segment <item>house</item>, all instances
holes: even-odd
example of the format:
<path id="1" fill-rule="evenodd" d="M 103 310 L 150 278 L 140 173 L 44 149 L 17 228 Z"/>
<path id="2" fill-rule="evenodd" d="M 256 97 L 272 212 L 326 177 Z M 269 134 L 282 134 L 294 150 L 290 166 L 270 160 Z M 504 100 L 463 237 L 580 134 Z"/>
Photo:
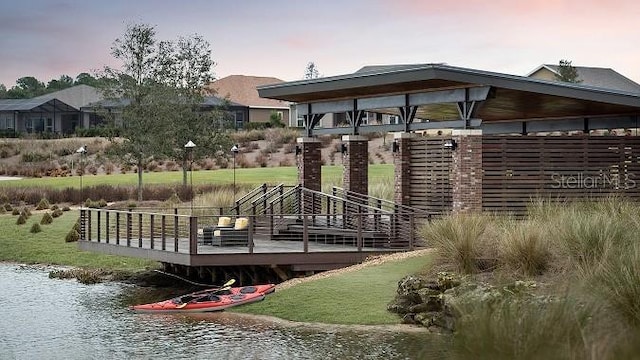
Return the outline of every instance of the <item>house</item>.
<path id="1" fill-rule="evenodd" d="M 640 84 L 635 82 L 610 68 L 589 67 L 575 66 L 578 76 L 579 84 L 589 86 L 608 89 L 618 90 L 633 93 L 640 93 Z M 543 80 L 555 81 L 558 74 L 559 65 L 544 64 L 539 66 L 525 76 Z"/>
<path id="2" fill-rule="evenodd" d="M 86 85 L 78 85 L 69 88 L 29 99 L 0 99 L 0 133 L 11 136 L 21 132 L 32 133 L 40 133 L 44 132 L 59 133 L 73 133 L 76 127 L 89 127 L 89 115 L 82 112 L 81 108 L 93 102 L 99 101 L 102 97 L 96 88 Z"/>
<path id="3" fill-rule="evenodd" d="M 130 99 L 104 99 L 87 105 L 81 108 L 82 113 L 87 117 L 87 127 L 93 127 L 105 121 L 100 111 L 105 111 L 112 114 L 115 125 L 122 125 L 121 109 L 127 106 L 131 103 Z M 200 107 L 200 111 L 210 111 L 220 109 L 222 109 L 232 116 L 239 112 L 245 111 L 245 106 L 214 96 L 205 96 L 202 100 Z"/>
<path id="4" fill-rule="evenodd" d="M 286 123 L 292 124 L 290 116 L 290 103 L 283 101 L 270 99 L 260 98 L 256 88 L 263 85 L 282 83 L 282 80 L 272 77 L 264 77 L 240 75 L 232 75 L 216 80 L 208 85 L 209 90 L 215 92 L 216 96 L 226 99 L 243 107 L 243 109 L 239 109 L 234 112 L 235 123 L 237 129 L 243 128 L 246 123 L 268 123 L 273 112 L 279 115 L 282 121 Z"/>

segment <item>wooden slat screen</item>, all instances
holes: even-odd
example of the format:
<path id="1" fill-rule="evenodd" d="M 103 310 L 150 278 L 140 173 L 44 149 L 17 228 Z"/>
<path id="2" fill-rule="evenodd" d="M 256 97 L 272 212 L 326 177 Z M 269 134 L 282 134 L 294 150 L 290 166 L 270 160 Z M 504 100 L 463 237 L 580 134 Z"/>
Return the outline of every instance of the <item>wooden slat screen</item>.
<path id="1" fill-rule="evenodd" d="M 423 209 L 435 215 L 446 213 L 451 211 L 452 205 L 450 172 L 451 158 L 451 150 L 444 148 L 444 142 L 451 138 L 439 137 L 422 137 L 412 139 L 410 145 L 411 162 L 410 171 L 411 176 L 410 185 L 411 203 L 408 205 L 418 208 Z"/>
<path id="2" fill-rule="evenodd" d="M 591 136 L 483 136 L 483 211 L 519 213 L 523 214 L 531 200 L 537 197 L 557 199 L 580 199 L 604 197 L 614 193 L 635 200 L 640 200 L 640 137 Z"/>

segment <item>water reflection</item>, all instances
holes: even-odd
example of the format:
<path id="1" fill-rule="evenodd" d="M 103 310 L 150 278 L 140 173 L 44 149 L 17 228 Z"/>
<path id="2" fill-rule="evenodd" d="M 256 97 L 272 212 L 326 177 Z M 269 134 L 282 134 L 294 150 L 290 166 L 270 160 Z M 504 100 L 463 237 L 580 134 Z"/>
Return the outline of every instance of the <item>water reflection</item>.
<path id="1" fill-rule="evenodd" d="M 415 359 L 442 358 L 441 338 L 423 333 L 411 334 L 388 331 L 355 330 L 342 327 L 325 327 L 289 326 L 227 313 L 189 314 L 182 315 L 160 314 L 139 314 L 128 311 L 124 300 L 134 300 L 127 294 L 136 288 L 127 285 L 115 284 L 82 285 L 72 280 L 50 280 L 45 269 L 25 268 L 16 265 L 0 264 L 0 302 L 2 306 L 0 322 L 0 359 L 7 359 L 83 359 L 106 358 L 148 359 L 160 358 L 183 359 Z"/>

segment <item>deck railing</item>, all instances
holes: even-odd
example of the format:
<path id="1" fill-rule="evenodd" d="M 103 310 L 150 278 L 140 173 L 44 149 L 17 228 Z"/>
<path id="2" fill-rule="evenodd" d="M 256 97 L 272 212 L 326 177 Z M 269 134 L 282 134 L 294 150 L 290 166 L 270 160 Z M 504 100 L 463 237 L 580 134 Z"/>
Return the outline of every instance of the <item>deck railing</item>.
<path id="1" fill-rule="evenodd" d="M 81 241 L 97 242 L 114 245 L 189 254 L 193 255 L 217 253 L 292 252 L 341 251 L 375 251 L 412 249 L 419 244 L 413 230 L 419 221 L 414 214 L 384 214 L 368 212 L 354 213 L 273 213 L 257 215 L 240 215 L 248 219 L 245 242 L 225 244 L 218 241 L 217 247 L 214 232 L 220 215 L 183 215 L 177 211 L 157 212 L 138 211 L 134 209 L 128 211 L 84 208 L 80 210 L 81 227 Z M 275 198 L 268 206 L 279 203 L 280 199 Z M 341 223 L 342 227 L 334 226 Z"/>

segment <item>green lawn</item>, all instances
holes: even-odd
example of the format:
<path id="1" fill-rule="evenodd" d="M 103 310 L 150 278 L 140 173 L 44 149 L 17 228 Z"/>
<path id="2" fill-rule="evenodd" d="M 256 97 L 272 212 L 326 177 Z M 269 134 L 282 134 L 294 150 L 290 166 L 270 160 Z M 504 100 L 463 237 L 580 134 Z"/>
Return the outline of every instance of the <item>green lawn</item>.
<path id="1" fill-rule="evenodd" d="M 35 213 L 28 219 L 26 224 L 16 225 L 17 216 L 6 214 L 0 215 L 0 226 L 3 230 L 0 236 L 0 261 L 7 261 L 31 264 L 35 263 L 42 264 L 52 264 L 95 269 L 100 268 L 114 270 L 122 270 L 137 271 L 157 266 L 156 262 L 140 259 L 91 253 L 78 250 L 77 243 L 66 243 L 64 238 L 78 218 L 78 211 L 70 211 L 64 213 L 61 217 L 55 218 L 52 224 L 46 225 L 41 225 L 43 231 L 35 234 L 29 233 L 32 224 L 41 220 L 43 214 Z"/>
<path id="2" fill-rule="evenodd" d="M 416 273 L 428 266 L 432 258 L 428 255 L 390 262 L 380 265 L 367 267 L 361 270 L 337 275 L 303 283 L 267 296 L 265 301 L 240 307 L 231 311 L 246 313 L 274 316 L 289 320 L 303 322 L 318 322 L 338 324 L 361 324 L 365 325 L 382 324 L 400 324 L 400 319 L 397 315 L 387 311 L 386 306 L 393 299 L 397 289 L 397 282 L 406 275 Z"/>
<path id="3" fill-rule="evenodd" d="M 273 167 L 269 168 L 259 168 L 235 169 L 236 183 L 241 184 L 258 185 L 263 183 L 276 184 L 283 183 L 291 185 L 297 183 L 297 167 Z M 20 180 L 7 181 L 0 183 L 0 187 L 40 187 L 63 188 L 80 186 L 80 176 L 70 177 L 36 178 L 27 178 Z M 133 173 L 125 174 L 97 175 L 86 175 L 82 176 L 83 186 L 89 186 L 102 184 L 117 185 L 137 185 L 137 174 Z M 220 183 L 232 184 L 234 171 L 230 169 L 220 169 L 222 170 L 193 171 L 193 184 Z M 182 182 L 182 171 L 172 172 L 151 172 L 143 174 L 143 184 L 147 185 L 156 184 L 173 184 Z M 393 176 L 393 165 L 387 164 L 369 165 L 369 175 L 370 181 L 377 179 L 387 179 Z M 342 178 L 342 166 L 324 166 L 322 169 L 323 181 L 328 181 L 332 183 L 339 183 Z"/>

